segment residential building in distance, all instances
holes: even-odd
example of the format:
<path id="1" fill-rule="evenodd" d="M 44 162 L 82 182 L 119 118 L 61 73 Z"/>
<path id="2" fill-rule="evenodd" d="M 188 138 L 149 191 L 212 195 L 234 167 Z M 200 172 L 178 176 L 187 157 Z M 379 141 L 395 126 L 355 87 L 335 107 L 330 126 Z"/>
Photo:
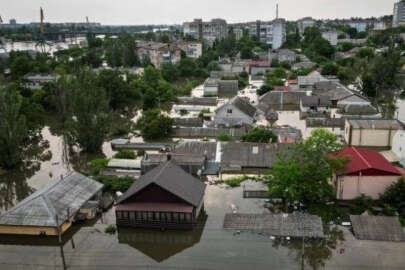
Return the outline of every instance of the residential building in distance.
<path id="1" fill-rule="evenodd" d="M 287 49 L 282 49 L 277 52 L 277 58 L 279 62 L 287 62 L 292 64 L 296 62 L 297 58 L 296 54 L 293 50 Z"/>
<path id="2" fill-rule="evenodd" d="M 322 37 L 327 40 L 328 40 L 331 45 L 336 46 L 338 43 L 338 34 L 336 30 L 330 30 L 322 33 Z"/>
<path id="3" fill-rule="evenodd" d="M 228 33 L 227 24 L 226 20 L 222 19 L 212 19 L 211 21 L 207 22 L 202 21 L 202 19 L 194 19 L 194 22 L 187 22 L 183 23 L 183 35 L 189 35 L 195 38 L 200 40 L 202 39 L 206 40 L 209 44 L 213 44 L 216 39 L 221 39 L 226 37 Z"/>
<path id="4" fill-rule="evenodd" d="M 402 0 L 395 3 L 394 2 L 393 19 L 393 27 L 397 27 L 401 25 L 405 24 L 405 1 L 403 0 Z"/>
<path id="5" fill-rule="evenodd" d="M 46 83 L 57 81 L 60 76 L 59 75 L 47 74 L 27 74 L 24 78 L 25 82 L 24 85 L 25 87 L 30 89 L 33 90 L 42 88 Z"/>
<path id="6" fill-rule="evenodd" d="M 180 42 L 176 45 L 186 54 L 187 57 L 196 59 L 202 56 L 202 43 L 198 42 Z"/>
<path id="7" fill-rule="evenodd" d="M 246 100 L 243 98 L 236 96 L 226 103 L 220 107 L 215 111 L 215 124 L 218 126 L 223 126 L 230 127 L 235 126 L 250 125 L 254 123 L 258 114 L 258 110 Z"/>
<path id="8" fill-rule="evenodd" d="M 298 29 L 300 35 L 303 35 L 305 31 L 306 28 L 312 27 L 316 25 L 316 21 L 312 18 L 310 17 L 306 17 L 297 21 L 297 25 Z"/>
<path id="9" fill-rule="evenodd" d="M 242 28 L 236 28 L 233 30 L 236 40 L 239 40 L 243 37 L 244 31 Z"/>
<path id="10" fill-rule="evenodd" d="M 137 45 L 136 52 L 140 60 L 144 60 L 148 58 L 153 65 L 157 68 L 160 68 L 163 63 L 170 63 L 177 64 L 181 59 L 181 50 L 178 46 L 174 44 L 170 44 L 153 42 L 138 42 Z"/>
<path id="11" fill-rule="evenodd" d="M 169 229 L 191 229 L 195 226 L 200 215 L 203 211 L 204 201 L 204 196 L 206 185 L 201 181 L 186 172 L 173 161 L 169 160 L 152 169 L 135 181 L 129 189 L 119 198 L 115 209 L 116 215 L 116 222 L 117 226 L 138 227 Z"/>
<path id="12" fill-rule="evenodd" d="M 335 156 L 340 157 L 345 157 L 350 160 L 345 170 L 334 175 L 333 179 L 337 192 L 337 199 L 342 200 L 352 200 L 362 195 L 369 196 L 374 199 L 379 199 L 380 195 L 384 193 L 387 188 L 397 181 L 403 174 L 387 160 L 381 154 L 377 152 L 354 147 L 346 147 Z"/>
<path id="13" fill-rule="evenodd" d="M 283 19 L 274 19 L 276 20 L 266 22 L 258 20 L 252 23 L 248 23 L 248 31 L 251 36 L 255 36 L 262 42 L 272 46 L 273 49 L 279 49 L 283 45 L 286 40 L 286 21 Z"/>

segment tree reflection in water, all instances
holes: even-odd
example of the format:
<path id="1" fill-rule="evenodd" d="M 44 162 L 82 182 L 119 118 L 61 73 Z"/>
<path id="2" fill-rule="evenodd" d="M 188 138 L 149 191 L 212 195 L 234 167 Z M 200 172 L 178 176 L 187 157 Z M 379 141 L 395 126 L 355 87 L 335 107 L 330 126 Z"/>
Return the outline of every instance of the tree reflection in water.
<path id="1" fill-rule="evenodd" d="M 35 191 L 29 186 L 26 180 L 30 178 L 41 168 L 41 162 L 48 161 L 52 158 L 52 153 L 48 150 L 49 144 L 46 140 L 45 141 L 40 133 L 31 138 L 29 146 L 24 149 L 23 154 L 24 161 L 16 168 L 5 171 L 2 172 L 0 176 L 0 211 L 6 211 Z"/>
<path id="2" fill-rule="evenodd" d="M 332 255 L 332 251 L 336 249 L 338 244 L 344 241 L 343 232 L 336 228 L 332 228 L 326 235 L 326 238 L 322 239 L 304 239 L 304 246 L 302 239 L 295 238 L 290 241 L 288 241 L 283 238 L 276 238 L 273 242 L 273 247 L 277 248 L 281 246 L 289 249 L 291 253 L 295 253 L 296 261 L 303 267 L 300 269 L 305 269 L 305 265 L 311 267 L 311 269 L 316 270 L 324 267 L 326 261 L 331 259 Z"/>

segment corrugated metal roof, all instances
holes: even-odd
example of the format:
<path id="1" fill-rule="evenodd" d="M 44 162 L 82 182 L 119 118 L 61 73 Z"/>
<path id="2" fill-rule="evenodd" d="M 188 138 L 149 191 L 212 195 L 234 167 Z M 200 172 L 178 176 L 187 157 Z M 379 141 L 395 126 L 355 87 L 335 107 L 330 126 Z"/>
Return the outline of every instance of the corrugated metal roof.
<path id="1" fill-rule="evenodd" d="M 355 236 L 361 240 L 366 240 L 389 241 L 405 241 L 405 236 L 400 223 L 398 217 L 377 216 L 359 215 L 351 215 L 350 218 Z"/>
<path id="2" fill-rule="evenodd" d="M 381 175 L 381 173 L 385 175 L 396 175 L 400 176 L 401 174 L 396 168 L 379 153 L 375 151 L 372 151 L 354 147 L 345 147 L 344 149 L 334 156 L 341 157 L 346 157 L 350 158 L 350 161 L 346 168 L 345 174 L 352 174 L 366 171 L 371 170 L 375 170 L 380 172 L 378 173 L 374 172 L 374 174 Z"/>
<path id="3" fill-rule="evenodd" d="M 203 198 L 206 186 L 204 183 L 187 173 L 172 161 L 167 162 L 163 163 L 150 171 L 135 181 L 125 194 L 121 196 L 117 202 L 117 204 L 124 203 L 129 198 L 151 184 L 155 184 L 159 186 L 182 199 L 197 208 Z"/>
<path id="4" fill-rule="evenodd" d="M 118 168 L 135 169 L 140 169 L 141 167 L 141 159 L 111 159 L 108 163 L 107 167 L 112 168 Z"/>
<path id="5" fill-rule="evenodd" d="M 376 119 L 372 120 L 362 119 L 350 119 L 352 120 L 347 120 L 350 125 L 355 129 L 381 129 L 402 130 L 404 129 L 404 125 L 400 122 L 397 120 Z"/>
<path id="6" fill-rule="evenodd" d="M 103 185 L 79 173 L 75 172 L 60 180 L 53 182 L 44 188 L 34 193 L 25 199 L 10 210 L 0 216 L 0 225 L 31 226 L 56 227 L 62 225 L 66 220 L 72 216 L 93 196 L 102 189 Z M 56 219 L 56 214 L 58 217 L 58 222 Z"/>

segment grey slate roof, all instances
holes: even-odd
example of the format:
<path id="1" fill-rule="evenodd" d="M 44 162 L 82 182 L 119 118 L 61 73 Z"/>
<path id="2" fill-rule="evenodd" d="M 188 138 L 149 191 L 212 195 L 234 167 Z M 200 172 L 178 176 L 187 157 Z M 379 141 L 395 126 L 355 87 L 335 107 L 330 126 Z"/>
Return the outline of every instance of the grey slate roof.
<path id="1" fill-rule="evenodd" d="M 375 216 L 361 215 L 351 215 L 350 218 L 355 236 L 361 240 L 367 240 L 390 241 L 405 241 L 405 236 L 400 223 L 398 217 Z"/>
<path id="2" fill-rule="evenodd" d="M 174 122 L 174 126 L 189 127 L 201 127 L 203 126 L 203 122 L 202 118 L 197 117 L 195 118 L 173 118 Z"/>
<path id="3" fill-rule="evenodd" d="M 387 129 L 396 130 L 403 130 L 404 126 L 400 121 L 396 120 L 392 120 L 380 119 L 376 120 L 356 119 L 358 120 L 350 119 L 352 120 L 347 120 L 350 125 L 355 129 L 384 129 L 389 130 Z"/>
<path id="4" fill-rule="evenodd" d="M 322 96 L 303 96 L 301 99 L 302 105 L 306 107 L 311 107 L 315 106 L 320 107 L 328 107 L 332 106 L 332 104 L 328 97 Z"/>
<path id="5" fill-rule="evenodd" d="M 129 198 L 151 184 L 155 184 L 175 195 L 197 208 L 203 198 L 206 186 L 204 183 L 187 173 L 172 161 L 169 161 L 161 164 L 144 175 L 134 182 L 130 188 L 118 199 L 117 204 L 124 203 Z"/>
<path id="6" fill-rule="evenodd" d="M 217 149 L 217 143 L 215 142 L 211 142 L 191 141 L 187 141 L 179 143 L 176 147 L 174 151 L 175 153 L 184 154 L 195 154 L 195 155 L 199 154 L 206 155 L 209 161 L 210 160 L 215 160 L 216 153 Z"/>
<path id="7" fill-rule="evenodd" d="M 103 185 L 79 173 L 75 172 L 62 179 L 53 182 L 44 188 L 37 191 L 25 199 L 10 210 L 0 216 L 0 225 L 32 226 L 55 227 L 62 225 L 67 219 L 71 217 L 93 196 L 102 189 Z M 58 223 L 55 216 L 58 215 Z M 69 216 L 67 215 L 69 210 Z"/>
<path id="8" fill-rule="evenodd" d="M 378 114 L 378 110 L 373 106 L 370 104 L 363 105 L 359 104 L 348 104 L 342 109 L 342 113 L 350 115 L 373 115 Z"/>
<path id="9" fill-rule="evenodd" d="M 212 106 L 216 106 L 217 104 L 217 98 L 213 97 L 178 97 L 177 100 L 178 101 L 177 104 L 184 105 L 195 105 Z"/>
<path id="10" fill-rule="evenodd" d="M 279 155 L 288 154 L 289 144 L 282 144 L 276 143 L 272 144 L 264 143 L 250 143 L 228 142 L 222 142 L 222 164 L 224 168 L 229 168 L 237 166 L 244 168 L 271 168 L 277 159 Z"/>
<path id="11" fill-rule="evenodd" d="M 276 91 L 270 91 L 263 95 L 259 98 L 259 103 L 258 107 L 263 111 L 267 111 L 270 107 L 274 106 L 285 105 L 299 105 L 300 103 L 301 98 L 307 95 L 305 91 L 294 92 Z"/>
<path id="12" fill-rule="evenodd" d="M 235 96 L 227 103 L 218 108 L 216 111 L 220 110 L 223 106 L 230 104 L 234 106 L 247 115 L 253 118 L 255 116 L 257 109 L 246 100 L 238 96 Z"/>

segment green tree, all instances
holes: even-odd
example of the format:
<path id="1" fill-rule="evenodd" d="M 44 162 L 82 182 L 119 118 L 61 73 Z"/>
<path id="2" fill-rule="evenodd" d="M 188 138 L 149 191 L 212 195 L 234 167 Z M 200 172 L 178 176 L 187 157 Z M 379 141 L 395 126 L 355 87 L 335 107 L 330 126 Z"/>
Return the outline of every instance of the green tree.
<path id="1" fill-rule="evenodd" d="M 146 111 L 138 121 L 137 126 L 140 130 L 142 135 L 145 140 L 155 140 L 168 138 L 171 134 L 172 130 L 173 121 L 170 117 L 163 115 L 159 109 L 152 109 L 147 111 Z"/>
<path id="2" fill-rule="evenodd" d="M 161 72 L 164 79 L 169 82 L 173 82 L 177 80 L 179 76 L 179 71 L 178 69 L 174 64 L 170 63 L 163 63 L 161 67 Z"/>
<path id="3" fill-rule="evenodd" d="M 220 134 L 217 137 L 217 141 L 226 142 L 230 142 L 234 140 L 232 136 L 231 136 L 227 133 L 224 132 Z"/>
<path id="4" fill-rule="evenodd" d="M 334 188 L 328 181 L 336 171 L 344 169 L 348 161 L 346 158 L 332 158 L 330 154 L 341 148 L 336 136 L 325 130 L 317 130 L 312 133 L 310 138 L 303 143 L 293 146 L 288 153 L 279 157 L 268 176 L 269 191 L 272 196 L 280 196 L 289 204 L 297 201 L 305 204 L 309 206 L 326 202 L 333 199 L 335 195 Z"/>
<path id="5" fill-rule="evenodd" d="M 263 143 L 267 143 L 271 142 L 272 143 L 276 143 L 277 141 L 277 136 L 272 132 L 270 130 L 258 128 L 254 128 L 248 132 L 242 137 L 242 141 L 245 142 L 252 142 Z"/>
<path id="6" fill-rule="evenodd" d="M 16 92 L 5 89 L 0 89 L 0 165 L 4 168 L 12 168 L 22 161 L 22 152 L 24 148 L 24 141 L 28 136 L 28 129 L 24 115 L 21 113 L 23 101 L 23 97 Z"/>
<path id="7" fill-rule="evenodd" d="M 99 152 L 104 141 L 108 133 L 110 125 L 110 120 L 108 100 L 105 90 L 97 85 L 97 81 L 95 74 L 87 71 L 83 71 L 78 76 L 77 80 L 71 85 L 73 94 L 72 112 L 73 116 L 70 122 L 69 129 L 70 136 L 73 141 L 79 144 L 84 151 L 94 153 Z"/>
<path id="8" fill-rule="evenodd" d="M 324 75 L 337 75 L 339 71 L 339 67 L 334 63 L 332 62 L 328 62 L 330 63 L 325 64 L 322 69 L 321 74 Z"/>
<path id="9" fill-rule="evenodd" d="M 404 217 L 405 217 L 405 180 L 402 178 L 395 183 L 388 187 L 385 192 L 381 195 L 380 200 L 385 203 L 393 207 Z"/>

